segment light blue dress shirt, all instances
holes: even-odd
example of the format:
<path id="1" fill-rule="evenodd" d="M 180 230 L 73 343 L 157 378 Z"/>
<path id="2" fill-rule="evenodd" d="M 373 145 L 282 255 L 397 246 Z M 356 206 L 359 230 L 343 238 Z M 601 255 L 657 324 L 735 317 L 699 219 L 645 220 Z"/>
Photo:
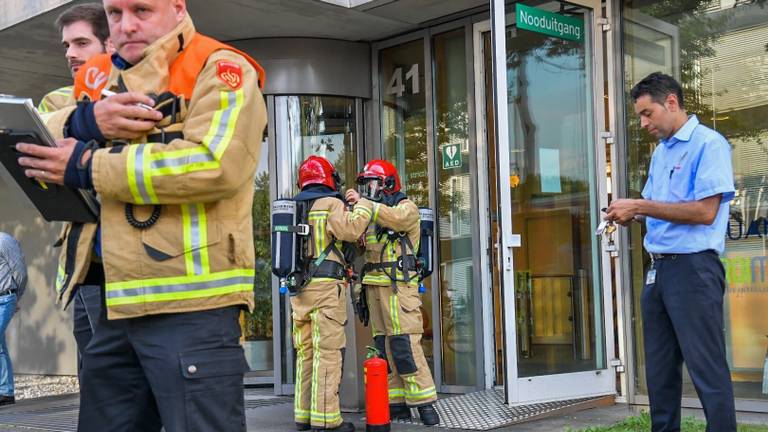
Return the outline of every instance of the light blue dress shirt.
<path id="1" fill-rule="evenodd" d="M 722 255 L 725 243 L 725 237 L 729 215 L 729 204 L 734 195 L 733 171 L 730 145 L 722 135 L 700 123 L 695 115 L 691 115 L 684 125 L 670 138 L 662 140 L 653 153 L 650 165 L 648 179 L 642 192 L 643 199 L 671 203 L 697 201 L 718 194 L 723 194 L 714 223 L 710 225 L 677 224 L 650 217 L 646 218 L 647 234 L 644 240 L 645 250 L 654 253 L 694 253 L 711 249 Z"/>

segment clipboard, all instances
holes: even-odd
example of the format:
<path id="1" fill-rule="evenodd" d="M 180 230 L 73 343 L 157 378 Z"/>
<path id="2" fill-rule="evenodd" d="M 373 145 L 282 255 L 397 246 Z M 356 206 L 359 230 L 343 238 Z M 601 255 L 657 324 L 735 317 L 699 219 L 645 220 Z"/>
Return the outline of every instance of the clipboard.
<path id="1" fill-rule="evenodd" d="M 18 163 L 18 158 L 24 155 L 15 149 L 17 142 L 24 142 L 47 146 L 55 148 L 55 142 L 33 105 L 31 99 L 0 95 L 0 162 L 46 221 L 62 221 L 88 223 L 97 222 L 99 213 L 99 205 L 94 193 L 55 184 L 48 184 L 25 176 L 24 170 Z"/>

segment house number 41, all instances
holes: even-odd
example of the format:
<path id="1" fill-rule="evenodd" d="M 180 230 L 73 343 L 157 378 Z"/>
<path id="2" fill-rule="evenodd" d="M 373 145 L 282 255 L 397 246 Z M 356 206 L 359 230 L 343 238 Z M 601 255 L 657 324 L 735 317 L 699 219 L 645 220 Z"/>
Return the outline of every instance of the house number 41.
<path id="1" fill-rule="evenodd" d="M 413 64 L 409 70 L 405 73 L 405 81 L 403 78 L 403 68 L 399 67 L 395 69 L 387 87 L 386 94 L 393 94 L 398 97 L 402 97 L 405 91 L 405 82 L 410 80 L 412 89 L 412 94 L 419 94 L 420 90 L 419 83 L 419 64 Z"/>

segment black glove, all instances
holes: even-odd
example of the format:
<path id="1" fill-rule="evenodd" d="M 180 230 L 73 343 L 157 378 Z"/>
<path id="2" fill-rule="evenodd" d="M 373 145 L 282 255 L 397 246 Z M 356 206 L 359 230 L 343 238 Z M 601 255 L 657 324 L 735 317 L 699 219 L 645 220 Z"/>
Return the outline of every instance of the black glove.
<path id="1" fill-rule="evenodd" d="M 368 308 L 367 301 L 366 289 L 363 287 L 357 297 L 353 302 L 353 308 L 355 314 L 364 326 L 368 327 L 370 313 Z"/>

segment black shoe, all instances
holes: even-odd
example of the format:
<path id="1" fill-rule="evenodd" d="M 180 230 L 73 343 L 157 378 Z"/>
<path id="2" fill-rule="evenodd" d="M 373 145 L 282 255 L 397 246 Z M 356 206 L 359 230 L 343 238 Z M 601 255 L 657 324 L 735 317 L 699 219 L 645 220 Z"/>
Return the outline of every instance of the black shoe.
<path id="1" fill-rule="evenodd" d="M 411 420 L 411 412 L 410 408 L 408 408 L 406 404 L 392 404 L 389 406 L 390 412 L 390 418 L 392 421 L 397 420 Z"/>
<path id="2" fill-rule="evenodd" d="M 1 397 L 0 395 L 0 406 L 7 405 L 15 404 L 15 397 L 13 396 L 2 395 Z"/>
<path id="3" fill-rule="evenodd" d="M 307 431 L 311 429 L 311 425 L 307 423 L 305 423 L 295 422 L 297 431 Z"/>
<path id="4" fill-rule="evenodd" d="M 430 405 L 419 406 L 418 408 L 419 415 L 422 423 L 427 426 L 431 426 L 436 425 L 440 423 L 440 419 L 438 414 L 434 407 L 431 403 Z"/>
<path id="5" fill-rule="evenodd" d="M 342 422 L 340 425 L 334 428 L 313 428 L 312 431 L 326 431 L 347 432 L 354 432 L 355 430 L 355 426 L 350 422 Z"/>

